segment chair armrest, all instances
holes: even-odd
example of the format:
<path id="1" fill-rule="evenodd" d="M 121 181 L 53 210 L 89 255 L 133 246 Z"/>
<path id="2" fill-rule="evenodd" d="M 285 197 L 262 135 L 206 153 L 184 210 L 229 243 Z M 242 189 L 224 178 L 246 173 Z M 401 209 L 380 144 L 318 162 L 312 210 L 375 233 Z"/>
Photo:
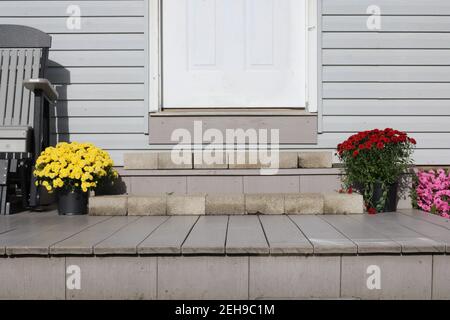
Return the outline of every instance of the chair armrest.
<path id="1" fill-rule="evenodd" d="M 29 90 L 34 92 L 35 91 L 39 90 L 43 92 L 47 97 L 50 101 L 55 101 L 58 99 L 59 95 L 58 93 L 52 85 L 47 79 L 39 78 L 35 79 L 30 79 L 23 82 L 24 87 Z"/>

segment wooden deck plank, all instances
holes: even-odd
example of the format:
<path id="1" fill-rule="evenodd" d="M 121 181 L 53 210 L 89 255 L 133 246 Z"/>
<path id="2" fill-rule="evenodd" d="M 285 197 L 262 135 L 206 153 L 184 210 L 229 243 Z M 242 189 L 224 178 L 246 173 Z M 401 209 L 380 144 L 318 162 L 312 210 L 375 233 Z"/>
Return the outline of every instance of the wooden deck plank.
<path id="1" fill-rule="evenodd" d="M 224 254 L 228 223 L 228 216 L 201 216 L 184 243 L 182 247 L 182 254 Z"/>
<path id="2" fill-rule="evenodd" d="M 142 217 L 137 220 L 132 222 L 105 240 L 94 246 L 94 254 L 98 255 L 117 254 L 137 254 L 137 246 L 149 236 L 156 229 L 169 218 L 166 216 L 150 216 L 148 217 Z"/>
<path id="3" fill-rule="evenodd" d="M 79 255 L 84 254 L 88 255 L 93 254 L 93 247 L 97 244 L 106 239 L 125 226 L 137 219 L 137 217 L 129 217 L 121 216 L 119 217 L 114 217 L 90 227 L 75 235 L 69 238 L 55 244 L 50 247 L 50 253 L 57 255 L 70 254 L 68 255 L 77 254 Z"/>
<path id="4" fill-rule="evenodd" d="M 18 214 L 10 215 L 0 215 L 0 234 L 13 230 L 21 226 L 29 225 L 33 223 L 37 219 L 39 219 L 58 216 L 54 210 L 49 212 L 44 212 L 40 213 L 32 212 L 26 212 Z"/>
<path id="5" fill-rule="evenodd" d="M 433 240 L 444 244 L 446 248 L 446 253 L 450 252 L 450 231 L 444 227 L 440 226 L 405 215 L 397 213 L 395 214 L 388 213 L 386 214 L 382 214 L 384 219 L 391 221 L 394 223 L 399 224 L 416 232 L 424 236 Z"/>
<path id="6" fill-rule="evenodd" d="M 32 219 L 25 218 L 22 220 L 18 221 L 16 227 L 12 230 L 6 233 L 0 234 L 0 254 L 2 255 L 6 254 L 6 248 L 9 244 L 20 240 L 24 240 L 46 231 L 51 228 L 62 224 L 66 221 L 65 217 L 59 216 L 46 216 L 38 218 Z"/>
<path id="7" fill-rule="evenodd" d="M 76 216 L 68 216 L 61 219 L 61 223 L 52 226 L 44 231 L 24 239 L 19 239 L 9 242 L 6 246 L 6 255 L 48 255 L 50 246 L 56 243 L 66 239 L 80 232 L 89 227 L 106 220 L 110 217 Z"/>
<path id="8" fill-rule="evenodd" d="M 260 222 L 257 216 L 230 216 L 228 228 L 226 247 L 226 254 L 269 254 L 270 252 L 269 247 Z"/>
<path id="9" fill-rule="evenodd" d="M 198 219 L 198 216 L 172 216 L 163 223 L 160 227 L 141 243 L 138 246 L 137 250 L 139 254 L 181 254 L 181 247 Z"/>
<path id="10" fill-rule="evenodd" d="M 328 223 L 317 216 L 311 215 L 292 215 L 290 217 L 293 221 L 313 245 L 315 255 L 316 254 L 349 254 L 357 252 L 357 245 L 350 240 Z"/>
<path id="11" fill-rule="evenodd" d="M 352 215 L 350 218 L 360 222 L 385 235 L 401 245 L 403 253 L 426 253 L 445 252 L 445 245 L 441 243 L 428 238 L 401 225 L 384 218 L 388 215 Z"/>
<path id="12" fill-rule="evenodd" d="M 423 221 L 424 221 L 441 226 L 449 230 L 450 230 L 450 219 L 446 219 L 437 215 L 431 214 L 423 211 L 412 209 L 406 209 L 404 210 L 398 210 L 399 213 L 407 215 Z"/>
<path id="13" fill-rule="evenodd" d="M 350 216 L 336 215 L 325 215 L 320 217 L 322 219 L 326 221 L 356 244 L 359 253 L 369 254 L 370 253 L 401 253 L 401 245 L 383 234 L 366 225 L 360 221 L 350 218 Z"/>
<path id="14" fill-rule="evenodd" d="M 259 217 L 269 245 L 270 254 L 274 255 L 293 254 L 309 254 L 313 253 L 313 247 L 306 237 L 302 233 L 296 225 L 286 216 L 275 216 L 261 216 Z"/>

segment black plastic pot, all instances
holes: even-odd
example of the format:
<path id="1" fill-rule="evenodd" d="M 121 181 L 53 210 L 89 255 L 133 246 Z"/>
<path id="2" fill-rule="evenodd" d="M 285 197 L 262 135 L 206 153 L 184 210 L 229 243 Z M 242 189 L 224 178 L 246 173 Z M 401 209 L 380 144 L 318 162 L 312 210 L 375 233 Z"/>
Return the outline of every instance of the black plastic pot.
<path id="1" fill-rule="evenodd" d="M 397 210 L 398 196 L 398 183 L 394 183 L 396 184 L 389 185 L 388 188 L 388 192 L 386 201 L 384 209 L 382 212 L 393 212 Z M 382 190 L 381 185 L 382 184 L 378 183 L 374 185 L 373 201 L 376 203 L 379 201 L 382 196 Z"/>
<path id="2" fill-rule="evenodd" d="M 80 190 L 73 191 L 63 190 L 58 190 L 58 211 L 59 215 L 84 215 L 88 213 L 88 200 L 89 194 Z"/>
<path id="3" fill-rule="evenodd" d="M 398 189 L 399 183 L 395 183 L 388 186 L 388 192 L 386 202 L 384 208 L 381 212 L 393 212 L 397 210 L 398 198 Z M 381 198 L 383 193 L 382 188 L 382 184 L 380 183 L 375 183 L 373 187 L 372 201 L 375 204 L 379 202 Z M 361 184 L 355 186 L 355 190 L 356 188 L 362 194 L 364 194 L 364 190 L 361 186 Z"/>

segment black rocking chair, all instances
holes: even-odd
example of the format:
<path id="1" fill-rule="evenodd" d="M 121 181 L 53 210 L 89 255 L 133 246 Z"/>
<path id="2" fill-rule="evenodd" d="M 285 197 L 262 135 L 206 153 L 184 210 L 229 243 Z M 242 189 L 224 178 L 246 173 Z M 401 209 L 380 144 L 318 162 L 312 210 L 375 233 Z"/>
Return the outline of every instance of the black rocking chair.
<path id="1" fill-rule="evenodd" d="M 35 180 L 32 174 L 33 166 L 37 157 L 49 145 L 50 133 L 49 123 L 50 115 L 50 105 L 57 100 L 58 94 L 49 81 L 45 79 L 49 48 L 51 47 L 51 37 L 45 33 L 30 27 L 14 25 L 0 25 L 0 214 L 10 214 L 22 209 L 38 207 L 40 198 L 39 189 L 35 185 Z"/>

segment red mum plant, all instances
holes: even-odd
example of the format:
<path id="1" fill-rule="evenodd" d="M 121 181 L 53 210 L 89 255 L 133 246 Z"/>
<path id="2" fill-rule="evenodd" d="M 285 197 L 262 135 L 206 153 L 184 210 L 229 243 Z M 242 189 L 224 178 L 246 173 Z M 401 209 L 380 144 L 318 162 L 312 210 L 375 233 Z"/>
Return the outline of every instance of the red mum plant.
<path id="1" fill-rule="evenodd" d="M 345 172 L 343 179 L 344 185 L 346 189 L 352 188 L 362 193 L 367 207 L 371 213 L 382 212 L 391 209 L 394 204 L 387 200 L 391 200 L 391 195 L 397 191 L 397 185 L 401 176 L 404 174 L 412 163 L 411 157 L 416 141 L 405 133 L 391 128 L 387 128 L 383 130 L 377 129 L 360 132 L 350 137 L 337 147 L 337 153 L 344 166 Z"/>

